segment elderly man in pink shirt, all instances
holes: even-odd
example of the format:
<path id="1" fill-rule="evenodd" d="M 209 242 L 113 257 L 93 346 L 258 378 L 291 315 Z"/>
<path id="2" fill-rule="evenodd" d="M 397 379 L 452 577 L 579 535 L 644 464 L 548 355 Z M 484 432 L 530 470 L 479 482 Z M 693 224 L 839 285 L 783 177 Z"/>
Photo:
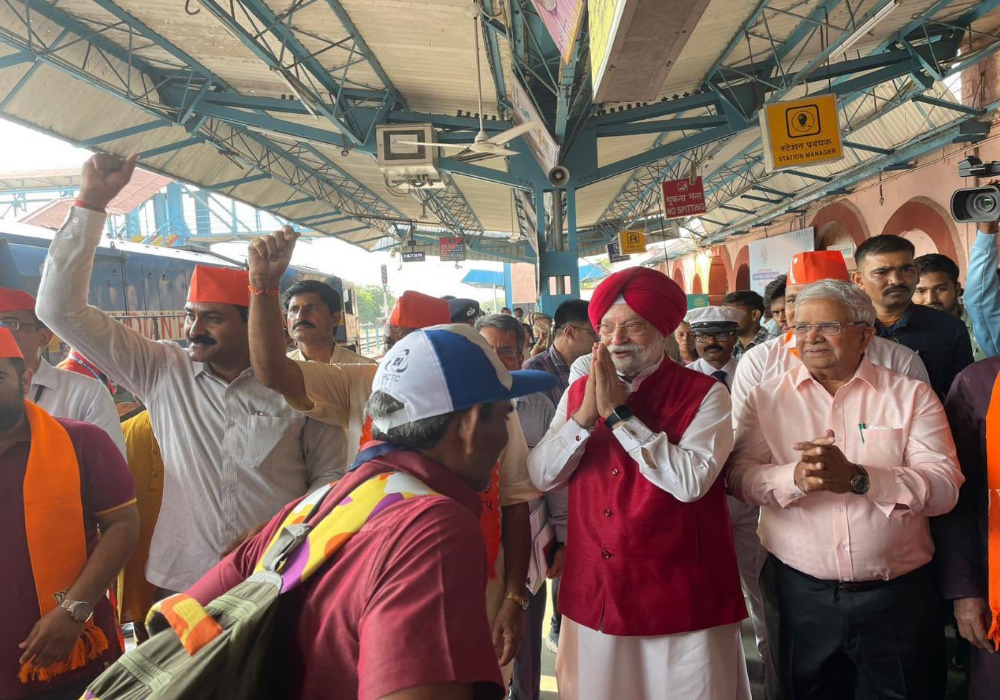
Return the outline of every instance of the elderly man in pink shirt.
<path id="1" fill-rule="evenodd" d="M 798 294 L 793 330 L 803 365 L 751 388 L 738 419 L 735 447 L 727 465 L 727 481 L 736 498 L 762 506 L 758 533 L 769 554 L 760 578 L 769 640 L 783 698 L 942 697 L 945 657 L 941 632 L 940 599 L 928 569 L 934 550 L 927 519 L 953 509 L 963 480 L 943 407 L 930 386 L 872 363 L 864 353 L 874 335 L 875 310 L 865 294 L 847 282 L 827 280 L 810 285 Z"/>

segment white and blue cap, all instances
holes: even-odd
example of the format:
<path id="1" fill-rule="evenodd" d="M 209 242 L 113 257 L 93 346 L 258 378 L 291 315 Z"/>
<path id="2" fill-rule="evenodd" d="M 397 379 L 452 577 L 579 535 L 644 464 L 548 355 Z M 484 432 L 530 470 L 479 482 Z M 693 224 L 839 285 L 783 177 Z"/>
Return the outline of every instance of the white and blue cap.
<path id="1" fill-rule="evenodd" d="M 689 310 L 684 320 L 689 324 L 692 332 L 726 332 L 738 329 L 739 323 L 745 315 L 744 310 L 725 306 L 709 306 Z"/>
<path id="2" fill-rule="evenodd" d="M 550 389 L 556 385 L 556 377 L 541 371 L 508 371 L 482 336 L 467 324 L 436 326 L 412 332 L 394 345 L 384 357 L 374 378 L 372 390 L 386 393 L 403 404 L 403 408 L 389 415 L 373 420 L 374 426 L 384 433 L 394 427 L 472 407 L 478 404 L 502 401 Z"/>

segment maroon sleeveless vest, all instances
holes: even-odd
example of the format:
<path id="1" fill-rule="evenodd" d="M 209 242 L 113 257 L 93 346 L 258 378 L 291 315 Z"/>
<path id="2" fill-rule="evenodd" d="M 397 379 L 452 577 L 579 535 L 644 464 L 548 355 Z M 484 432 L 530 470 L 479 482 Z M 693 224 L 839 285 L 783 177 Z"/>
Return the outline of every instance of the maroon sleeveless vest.
<path id="1" fill-rule="evenodd" d="M 569 481 L 570 501 L 566 562 L 559 593 L 558 609 L 578 624 L 615 636 L 655 636 L 687 632 L 738 622 L 747 616 L 741 589 L 722 475 L 699 501 L 685 504 L 647 480 L 601 419 L 585 446 L 583 458 Z M 664 432 L 676 446 L 716 380 L 680 366 L 666 358 L 654 374 L 644 380 L 628 400 L 629 410 L 653 432 Z M 569 387 L 568 412 L 571 416 L 583 402 L 586 376 Z"/>

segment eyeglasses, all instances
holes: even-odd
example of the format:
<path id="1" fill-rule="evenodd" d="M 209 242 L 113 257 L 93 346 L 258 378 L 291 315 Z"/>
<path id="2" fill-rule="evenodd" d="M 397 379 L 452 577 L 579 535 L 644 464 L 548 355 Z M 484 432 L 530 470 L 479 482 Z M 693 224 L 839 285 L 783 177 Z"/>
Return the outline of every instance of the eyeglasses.
<path id="1" fill-rule="evenodd" d="M 11 320 L 0 321 L 0 327 L 6 328 L 15 333 L 24 330 L 34 330 L 38 328 L 38 324 Z"/>
<path id="2" fill-rule="evenodd" d="M 567 324 L 567 326 L 581 331 L 586 331 L 596 335 L 599 333 L 592 327 L 588 326 L 576 326 L 571 324 Z"/>
<path id="3" fill-rule="evenodd" d="M 696 332 L 693 334 L 696 342 L 703 344 L 710 342 L 712 339 L 724 341 L 730 340 L 735 337 L 737 331 L 729 331 L 725 332 L 711 333 Z"/>
<path id="4" fill-rule="evenodd" d="M 844 324 L 837 322 L 824 322 L 816 324 L 796 324 L 790 327 L 796 336 L 803 337 L 809 335 L 814 328 L 821 337 L 829 337 L 840 334 L 845 326 L 864 326 L 869 324 L 862 322 L 855 322 Z"/>
<path id="5" fill-rule="evenodd" d="M 517 357 L 519 351 L 515 348 L 507 347 L 502 347 L 495 350 L 496 354 L 501 358 L 506 358 L 508 359 Z"/>
<path id="6" fill-rule="evenodd" d="M 598 328 L 600 334 L 606 336 L 612 336 L 618 328 L 621 328 L 627 336 L 635 336 L 640 334 L 647 330 L 650 325 L 644 321 L 630 321 L 619 324 L 609 323 L 602 323 Z"/>

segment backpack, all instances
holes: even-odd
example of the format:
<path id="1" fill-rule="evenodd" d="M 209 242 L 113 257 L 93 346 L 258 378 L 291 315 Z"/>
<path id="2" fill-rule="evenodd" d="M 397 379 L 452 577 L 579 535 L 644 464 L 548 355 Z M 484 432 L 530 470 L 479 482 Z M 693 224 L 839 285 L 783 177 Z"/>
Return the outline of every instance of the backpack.
<path id="1" fill-rule="evenodd" d="M 329 484 L 306 497 L 289 512 L 250 577 L 204 607 L 183 592 L 158 602 L 150 611 L 146 623 L 151 639 L 124 654 L 89 685 L 81 700 L 260 700 L 286 697 L 277 685 L 281 672 L 273 646 L 281 641 L 275 638 L 275 619 L 281 595 L 301 585 L 374 516 L 401 500 L 436 494 L 415 477 L 399 472 L 389 472 L 375 475 L 358 486 L 317 522 L 308 522 L 336 484 Z"/>

